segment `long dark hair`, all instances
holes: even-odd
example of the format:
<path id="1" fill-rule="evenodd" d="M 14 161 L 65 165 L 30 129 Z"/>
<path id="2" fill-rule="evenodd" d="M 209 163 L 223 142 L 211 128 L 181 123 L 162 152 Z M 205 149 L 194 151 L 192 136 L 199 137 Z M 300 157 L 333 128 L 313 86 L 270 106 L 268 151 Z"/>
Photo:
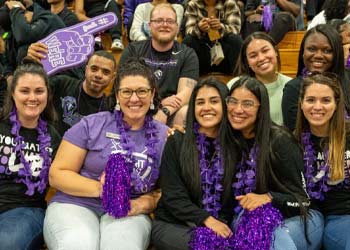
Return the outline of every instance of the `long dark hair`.
<path id="1" fill-rule="evenodd" d="M 194 196 L 197 201 L 200 201 L 202 197 L 201 182 L 198 157 L 198 151 L 196 143 L 196 137 L 192 131 L 194 129 L 193 125 L 196 120 L 195 115 L 195 100 L 200 89 L 204 87 L 211 87 L 216 89 L 219 93 L 222 102 L 223 116 L 218 131 L 218 136 L 220 143 L 222 154 L 221 156 L 224 163 L 224 173 L 223 186 L 224 188 L 222 202 L 223 204 L 231 199 L 231 186 L 234 173 L 236 158 L 236 143 L 233 138 L 227 118 L 227 109 L 225 103 L 225 99 L 228 93 L 228 90 L 225 84 L 213 77 L 209 77 L 200 81 L 194 88 L 189 102 L 186 120 L 186 132 L 181 146 L 180 163 L 182 171 L 182 175 L 186 186 L 190 193 Z"/>
<path id="2" fill-rule="evenodd" d="M 41 64 L 37 63 L 33 60 L 25 59 L 22 64 L 17 67 L 13 75 L 12 81 L 8 87 L 6 96 L 4 102 L 4 106 L 2 110 L 1 109 L 0 119 L 3 120 L 8 118 L 15 104 L 12 96 L 17 86 L 19 78 L 20 78 L 26 74 L 38 75 L 44 80 L 48 93 L 47 105 L 41 114 L 40 117 L 45 120 L 49 122 L 53 123 L 57 121 L 57 114 L 54 108 L 51 91 L 48 82 L 49 82 L 48 77 L 46 73 Z"/>
<path id="3" fill-rule="evenodd" d="M 264 40 L 270 43 L 274 49 L 277 55 L 277 70 L 280 71 L 281 65 L 280 56 L 278 48 L 276 44 L 276 43 L 271 36 L 264 32 L 254 32 L 246 38 L 245 39 L 240 50 L 239 58 L 237 62 L 236 66 L 234 70 L 234 75 L 242 75 L 246 74 L 253 77 L 255 76 L 255 72 L 251 69 L 248 63 L 247 56 L 247 48 L 252 41 L 256 39 Z"/>
<path id="4" fill-rule="evenodd" d="M 110 110 L 113 110 L 116 104 L 116 95 L 121 83 L 122 79 L 128 76 L 139 76 L 143 77 L 148 80 L 151 89 L 154 94 L 153 103 L 155 107 L 152 111 L 150 108 L 146 114 L 152 115 L 157 114 L 160 103 L 160 100 L 157 89 L 156 82 L 154 75 L 151 69 L 146 64 L 143 59 L 132 57 L 126 60 L 123 64 L 119 65 L 115 84 L 114 84 L 112 89 L 111 94 L 108 99 L 107 104 Z"/>
<path id="5" fill-rule="evenodd" d="M 257 162 L 256 185 L 256 192 L 259 194 L 268 193 L 268 184 L 273 180 L 280 189 L 296 198 L 300 206 L 300 211 L 302 215 L 306 215 L 306 210 L 303 205 L 304 200 L 299 195 L 295 193 L 282 183 L 280 182 L 273 169 L 274 162 L 276 161 L 276 156 L 273 149 L 273 144 L 276 139 L 283 137 L 287 137 L 294 141 L 297 144 L 296 140 L 291 133 L 281 127 L 274 124 L 270 117 L 268 92 L 265 86 L 255 78 L 247 76 L 243 76 L 232 86 L 229 92 L 230 96 L 234 91 L 236 89 L 242 87 L 248 90 L 259 100 L 260 104 L 258 111 L 254 129 L 255 135 L 255 144 L 259 149 Z M 247 151 L 247 144 L 240 131 L 234 131 L 235 136 L 237 137 L 240 143 L 242 151 Z"/>

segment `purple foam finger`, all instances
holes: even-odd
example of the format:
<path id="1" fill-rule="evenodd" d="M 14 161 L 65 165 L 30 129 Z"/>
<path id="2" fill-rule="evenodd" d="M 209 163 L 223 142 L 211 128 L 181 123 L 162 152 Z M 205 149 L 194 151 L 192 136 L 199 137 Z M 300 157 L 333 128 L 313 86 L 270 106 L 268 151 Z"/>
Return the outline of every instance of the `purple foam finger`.
<path id="1" fill-rule="evenodd" d="M 45 59 L 41 61 L 48 75 L 51 75 L 60 71 L 76 67 L 86 63 L 87 59 L 93 52 L 94 45 L 95 41 L 92 35 L 108 29 L 117 24 L 118 20 L 115 14 L 111 12 L 109 12 L 90 19 L 84 22 L 68 27 L 60 29 L 41 40 L 39 42 L 46 44 L 48 48 L 48 53 Z M 72 56 L 72 51 L 74 51 L 74 56 Z M 76 49 L 80 47 L 85 49 Z"/>

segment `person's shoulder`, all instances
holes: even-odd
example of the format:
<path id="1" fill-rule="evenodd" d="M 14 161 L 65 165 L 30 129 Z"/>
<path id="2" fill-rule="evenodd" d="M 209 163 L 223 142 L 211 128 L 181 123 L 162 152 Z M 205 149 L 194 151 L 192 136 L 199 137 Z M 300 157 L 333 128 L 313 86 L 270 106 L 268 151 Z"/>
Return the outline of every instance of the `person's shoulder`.
<path id="1" fill-rule="evenodd" d="M 285 88 L 295 88 L 300 89 L 301 84 L 303 80 L 301 76 L 297 76 L 299 77 L 296 77 L 290 80 L 286 83 Z"/>
<path id="2" fill-rule="evenodd" d="M 283 82 L 286 83 L 292 80 L 293 78 L 290 77 L 281 73 L 278 73 L 278 77 L 282 83 Z"/>

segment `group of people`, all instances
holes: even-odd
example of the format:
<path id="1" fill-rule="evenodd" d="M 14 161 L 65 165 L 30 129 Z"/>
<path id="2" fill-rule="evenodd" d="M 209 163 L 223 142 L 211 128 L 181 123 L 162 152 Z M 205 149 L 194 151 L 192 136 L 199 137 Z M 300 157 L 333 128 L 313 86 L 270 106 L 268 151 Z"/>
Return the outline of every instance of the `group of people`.
<path id="1" fill-rule="evenodd" d="M 297 77 L 292 79 L 280 73 L 280 57 L 275 41 L 266 33 L 256 32 L 248 36 L 243 42 L 240 50 L 235 50 L 239 59 L 235 72 L 237 76 L 226 85 L 213 77 L 205 78 L 197 83 L 201 61 L 194 50 L 174 39 L 179 30 L 176 12 L 170 4 L 159 4 L 151 10 L 149 27 L 152 38 L 131 44 L 125 49 L 118 68 L 113 55 L 103 50 L 95 52 L 89 59 L 85 67 L 85 77 L 78 79 L 65 74 L 48 77 L 40 64 L 47 52 L 47 46 L 36 42 L 29 46 L 28 56 L 9 79 L 3 107 L 0 111 L 0 249 L 40 249 L 44 241 L 49 249 L 146 249 L 151 244 L 158 249 L 247 249 L 350 249 L 350 241 L 347 231 L 350 221 L 349 199 L 350 181 L 349 168 L 350 158 L 348 121 L 350 112 L 347 59 L 349 32 L 346 24 L 339 21 L 318 25 L 306 32 L 300 48 Z M 217 17 L 192 25 L 192 43 L 198 31 L 208 30 L 211 23 L 217 26 Z M 57 190 L 47 205 L 45 197 L 49 185 Z M 185 130 L 173 131 L 167 127 L 173 124 L 184 126 Z M 213 2 L 196 8 L 212 11 Z M 113 86 L 110 96 L 104 94 L 108 85 Z"/>

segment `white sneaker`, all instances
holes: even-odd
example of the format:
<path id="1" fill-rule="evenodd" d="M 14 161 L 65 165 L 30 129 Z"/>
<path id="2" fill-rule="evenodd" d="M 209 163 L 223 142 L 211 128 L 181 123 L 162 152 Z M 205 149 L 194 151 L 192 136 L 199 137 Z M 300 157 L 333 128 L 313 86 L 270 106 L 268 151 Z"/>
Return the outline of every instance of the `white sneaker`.
<path id="1" fill-rule="evenodd" d="M 118 50 L 124 50 L 124 46 L 121 41 L 120 39 L 114 39 L 112 42 L 111 46 L 111 50 L 115 51 Z"/>

